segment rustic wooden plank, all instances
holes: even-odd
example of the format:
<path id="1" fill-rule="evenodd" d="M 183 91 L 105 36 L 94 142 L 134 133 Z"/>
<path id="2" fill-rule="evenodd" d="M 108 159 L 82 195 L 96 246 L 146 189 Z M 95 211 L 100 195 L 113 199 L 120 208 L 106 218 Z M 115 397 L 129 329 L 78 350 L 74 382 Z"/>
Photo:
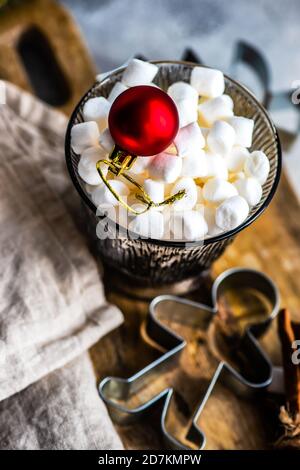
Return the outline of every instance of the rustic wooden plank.
<path id="1" fill-rule="evenodd" d="M 78 30 L 71 17 L 62 7 L 52 0 L 31 0 L 17 5 L 0 16 L 0 76 L 29 91 L 34 92 L 18 51 L 18 45 L 25 32 L 34 26 L 45 35 L 70 89 L 70 95 L 64 104 L 58 107 L 69 115 L 81 96 L 94 81 L 95 70 Z M 271 276 L 278 285 L 282 296 L 282 304 L 290 309 L 294 318 L 300 319 L 300 293 L 299 280 L 300 230 L 299 205 L 284 174 L 276 197 L 263 216 L 238 236 L 236 240 L 213 266 L 212 278 L 232 266 L 246 266 L 262 270 Z M 269 447 L 275 439 L 278 424 L 276 418 L 276 405 L 267 399 L 251 400 L 239 397 L 224 385 L 219 382 L 202 415 L 200 424 L 207 437 L 207 449 L 257 449 Z M 167 424 L 168 429 L 179 438 L 184 440 L 189 418 L 206 390 L 216 366 L 216 361 L 208 346 L 206 336 L 173 322 L 171 326 L 189 341 L 180 359 L 180 367 L 159 378 L 142 391 L 142 399 L 171 385 L 176 390 Z M 145 341 L 141 332 L 149 303 L 128 298 L 108 287 L 107 294 L 108 299 L 119 306 L 125 314 L 125 324 L 101 340 L 91 351 L 98 380 L 109 374 L 127 377 L 156 358 L 160 353 Z M 131 426 L 117 426 L 126 448 L 134 449 L 163 449 L 165 445 L 159 431 L 159 410 Z M 280 364 L 280 350 L 275 324 L 261 342 L 275 364 Z M 191 296 L 202 300 L 207 298 L 207 288 Z"/>
<path id="2" fill-rule="evenodd" d="M 51 73 L 55 74 L 55 86 L 63 96 L 56 107 L 67 114 L 71 113 L 87 89 L 94 83 L 96 71 L 79 30 L 70 13 L 57 2 L 52 0 L 27 0 L 29 1 L 12 3 L 1 10 L 0 17 L 0 78 L 9 81 L 34 94 L 36 93 L 32 79 L 39 79 L 37 71 L 33 71 L 35 78 L 29 75 L 20 52 L 20 47 L 27 33 L 31 34 L 31 38 L 27 36 L 27 50 L 31 48 L 29 52 L 28 68 L 37 66 L 33 59 L 36 54 L 36 47 L 39 47 L 38 54 L 44 56 L 45 60 L 44 66 L 45 70 L 40 79 L 41 90 L 44 95 L 51 78 L 46 75 Z M 48 47 L 43 55 L 42 47 Z M 49 57 L 53 54 L 54 61 L 50 61 Z M 52 94 L 50 88 L 48 95 Z"/>

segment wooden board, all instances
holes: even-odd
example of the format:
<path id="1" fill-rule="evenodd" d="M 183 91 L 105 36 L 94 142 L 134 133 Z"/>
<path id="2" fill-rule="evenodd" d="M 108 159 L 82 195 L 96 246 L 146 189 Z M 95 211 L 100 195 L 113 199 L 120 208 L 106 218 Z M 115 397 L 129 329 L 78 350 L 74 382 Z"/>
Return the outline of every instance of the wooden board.
<path id="1" fill-rule="evenodd" d="M 36 95 L 42 100 L 68 114 L 72 112 L 79 100 L 95 80 L 96 71 L 79 30 L 70 13 L 57 2 L 53 0 L 28 0 L 24 2 L 11 2 L 5 7 L 0 10 L 0 78 L 11 82 Z"/>
<path id="2" fill-rule="evenodd" d="M 276 196 L 268 209 L 257 221 L 241 233 L 225 253 L 214 265 L 212 271 L 213 278 L 229 267 L 242 266 L 255 268 L 263 271 L 272 277 L 279 287 L 282 300 L 282 305 L 290 309 L 294 318 L 300 319 L 300 228 L 299 205 L 285 175 L 283 175 Z M 261 449 L 271 447 L 280 431 L 277 419 L 279 405 L 267 395 L 252 400 L 238 397 L 224 385 L 218 383 L 202 414 L 200 424 L 207 437 L 207 449 Z M 141 327 L 147 311 L 147 303 L 127 298 L 108 289 L 107 295 L 109 300 L 117 304 L 125 314 L 125 325 L 102 340 L 91 350 L 91 354 L 98 380 L 107 375 L 116 375 L 127 377 L 147 364 L 159 355 L 158 351 L 146 343 L 141 337 Z M 182 355 L 179 369 L 158 379 L 145 394 L 157 392 L 166 386 L 174 386 L 176 393 L 167 428 L 179 437 L 183 436 L 188 420 L 206 388 L 214 370 L 215 362 L 207 347 L 206 338 L 190 332 L 184 331 L 189 344 Z M 165 445 L 159 432 L 159 425 L 155 416 L 151 416 L 129 426 L 117 426 L 118 431 L 126 447 L 130 449 L 162 449 Z M 263 346 L 275 364 L 280 364 L 280 350 L 275 323 L 262 340 Z M 201 299 L 208 294 L 203 290 L 195 296 Z"/>
<path id="3" fill-rule="evenodd" d="M 68 114 L 72 111 L 79 99 L 94 81 L 95 70 L 78 30 L 71 17 L 62 7 L 52 0 L 29 0 L 2 11 L 0 17 L 0 78 L 8 80 L 37 95 L 36 87 L 47 96 L 45 100 Z M 259 269 L 270 275 L 279 286 L 282 298 L 282 305 L 288 307 L 300 321 L 300 265 L 300 231 L 299 206 L 286 178 L 283 177 L 275 199 L 265 214 L 249 228 L 242 232 L 221 258 L 213 265 L 212 278 L 231 266 L 244 266 Z M 263 397 L 259 400 L 246 400 L 237 396 L 223 384 L 218 384 L 203 412 L 200 423 L 206 435 L 208 449 L 260 449 L 272 446 L 278 431 L 277 404 L 267 397 Z M 92 348 L 91 355 L 98 380 L 107 375 L 129 376 L 159 356 L 159 351 L 144 341 L 141 333 L 148 306 L 146 302 L 132 300 L 107 288 L 107 298 L 119 306 L 124 313 L 125 322 L 122 327 L 108 335 Z M 179 368 L 159 378 L 143 391 L 144 397 L 158 392 L 167 386 L 173 386 L 176 391 L 167 425 L 172 433 L 182 439 L 189 419 L 207 387 L 215 368 L 215 361 L 207 345 L 207 337 L 180 327 L 178 331 L 186 337 L 188 344 L 181 357 Z M 130 426 L 116 426 L 126 447 L 130 449 L 162 449 L 165 445 L 159 430 L 159 411 Z M 42 74 L 39 83 L 32 83 L 24 62 L 29 47 L 42 39 L 39 33 L 43 35 L 47 43 L 42 46 L 48 48 L 44 55 L 49 57 L 49 46 L 53 54 L 56 65 L 51 64 L 55 86 L 60 92 L 59 96 L 52 96 Z M 280 363 L 280 352 L 275 324 L 261 342 L 276 365 Z M 200 300 L 206 300 L 208 296 L 207 289 L 203 289 L 192 296 Z M 38 59 L 41 49 L 35 51 Z M 27 67 L 40 65 L 29 63 Z"/>
<path id="4" fill-rule="evenodd" d="M 1 11 L 0 20 L 0 78 L 8 80 L 39 96 L 47 102 L 69 114 L 73 109 L 82 95 L 94 82 L 95 70 L 76 25 L 66 10 L 53 0 L 27 0 Z M 282 305 L 288 307 L 296 318 L 300 319 L 299 243 L 300 233 L 299 206 L 286 178 L 283 177 L 275 199 L 265 214 L 249 228 L 242 232 L 221 258 L 214 265 L 211 274 L 212 278 L 231 266 L 255 267 L 269 274 L 279 286 L 282 298 Z M 272 446 L 278 431 L 277 413 L 279 405 L 267 397 L 251 400 L 238 397 L 224 385 L 219 382 L 202 415 L 200 425 L 207 436 L 207 449 L 260 449 Z M 161 390 L 167 386 L 175 387 L 175 393 L 167 426 L 170 431 L 183 440 L 189 419 L 206 389 L 214 371 L 216 363 L 208 347 L 207 338 L 199 332 L 194 332 L 176 325 L 171 325 L 187 338 L 188 344 L 180 359 L 180 367 L 159 378 L 143 391 L 144 398 Z M 156 358 L 161 353 L 145 341 L 141 333 L 149 305 L 145 302 L 133 300 L 113 291 L 110 285 L 107 291 L 108 299 L 119 306 L 124 313 L 125 322 L 122 327 L 108 335 L 92 348 L 91 355 L 98 380 L 107 375 L 129 376 Z M 116 426 L 126 447 L 130 449 L 162 449 L 165 445 L 159 430 L 159 411 L 129 426 Z M 261 342 L 276 365 L 280 363 L 280 352 L 275 324 Z M 40 56 L 49 57 L 53 54 L 49 73 L 45 72 L 39 63 Z M 192 296 L 199 300 L 207 300 L 208 290 L 204 288 Z M 34 56 L 37 61 L 26 63 L 26 58 Z M 51 89 L 59 91 L 58 95 L 51 95 Z M 39 48 L 33 52 L 32 47 L 39 43 Z M 54 80 L 51 88 L 48 77 Z M 37 76 L 40 81 L 33 82 Z M 33 67 L 31 76 L 29 67 Z"/>

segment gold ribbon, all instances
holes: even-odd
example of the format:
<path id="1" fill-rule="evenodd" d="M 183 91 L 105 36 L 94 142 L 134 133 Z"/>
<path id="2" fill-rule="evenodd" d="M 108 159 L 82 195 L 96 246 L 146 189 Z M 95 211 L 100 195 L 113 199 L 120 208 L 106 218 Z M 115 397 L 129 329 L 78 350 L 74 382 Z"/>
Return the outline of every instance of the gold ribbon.
<path id="1" fill-rule="evenodd" d="M 111 155 L 116 155 L 113 159 L 109 160 L 105 159 L 99 160 L 96 165 L 97 170 L 102 180 L 106 186 L 120 204 L 129 211 L 137 215 L 144 213 L 153 207 L 159 207 L 173 203 L 177 200 L 180 200 L 185 194 L 185 190 L 181 190 L 175 194 L 158 203 L 155 203 L 141 185 L 130 176 L 125 171 L 131 168 L 137 158 L 129 155 L 124 155 L 123 151 L 114 149 Z M 118 193 L 114 190 L 101 169 L 101 165 L 106 165 L 112 173 L 125 179 L 135 186 L 139 190 L 141 194 L 136 194 L 136 199 L 147 205 L 143 211 L 138 211 L 126 203 Z"/>

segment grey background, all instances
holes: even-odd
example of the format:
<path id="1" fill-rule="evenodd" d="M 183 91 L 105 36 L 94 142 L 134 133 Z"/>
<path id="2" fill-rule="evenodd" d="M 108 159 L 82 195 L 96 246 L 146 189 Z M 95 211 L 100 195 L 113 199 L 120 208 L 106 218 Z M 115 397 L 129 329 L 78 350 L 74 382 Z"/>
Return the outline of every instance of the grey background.
<path id="1" fill-rule="evenodd" d="M 126 0 L 61 0 L 62 4 L 69 7 L 80 27 L 99 70 L 106 71 L 125 62 L 129 57 L 137 53 L 143 54 L 149 59 L 179 59 L 185 47 L 192 47 L 200 56 L 206 64 L 219 68 L 225 72 L 230 72 L 230 66 L 234 45 L 237 39 L 242 39 L 262 50 L 269 62 L 272 72 L 272 91 L 291 89 L 293 81 L 300 79 L 300 0 L 294 0 Z M 300 144 L 298 138 L 285 157 L 287 168 L 292 182 L 299 193 L 300 169 Z M 273 114 L 275 123 L 288 129 L 295 128 L 295 112 Z M 244 70 L 239 77 L 259 95 L 260 91 L 252 76 Z"/>

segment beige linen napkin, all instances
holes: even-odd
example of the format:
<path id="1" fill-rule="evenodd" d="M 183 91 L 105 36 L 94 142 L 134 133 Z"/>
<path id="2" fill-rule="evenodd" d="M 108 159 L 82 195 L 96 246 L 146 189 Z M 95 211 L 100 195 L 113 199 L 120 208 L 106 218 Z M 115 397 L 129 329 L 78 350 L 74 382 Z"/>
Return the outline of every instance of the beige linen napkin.
<path id="1" fill-rule="evenodd" d="M 0 447 L 18 446 L 17 442 L 7 443 L 5 427 L 9 417 L 26 430 L 28 420 L 35 410 L 44 410 L 35 424 L 40 425 L 50 412 L 53 417 L 61 407 L 63 416 L 71 415 L 66 442 L 72 443 L 72 433 L 84 428 L 81 419 L 92 420 L 94 429 L 97 419 L 101 426 L 103 415 L 114 438 L 106 440 L 121 446 L 120 442 L 113 430 L 103 405 L 98 398 L 94 381 L 87 358 L 78 359 L 69 366 L 46 377 L 46 375 L 70 362 L 122 322 L 122 315 L 117 308 L 106 303 L 96 264 L 88 250 L 84 237 L 78 230 L 70 214 L 78 214 L 79 202 L 66 171 L 64 156 L 64 139 L 66 119 L 63 115 L 49 108 L 28 94 L 6 83 L 6 103 L 0 106 L 0 400 L 10 397 L 43 377 L 42 381 L 1 403 L 0 414 Z M 45 448 L 58 447 L 53 440 L 42 439 L 42 446 L 32 429 L 36 425 L 30 424 L 28 437 L 29 447 Z M 87 407 L 87 415 L 81 408 L 76 421 L 74 413 L 78 404 L 82 407 L 89 397 L 92 405 Z M 81 447 L 93 447 L 86 436 L 86 443 L 83 438 Z M 92 415 L 91 410 L 98 401 L 99 412 Z M 81 400 L 80 393 L 86 395 L 85 400 Z"/>
<path id="2" fill-rule="evenodd" d="M 111 422 L 106 409 L 97 392 L 94 374 L 89 356 L 86 352 L 60 369 L 56 370 L 37 382 L 9 398 L 0 402 L 0 449 L 5 450 L 35 450 L 39 449 L 64 450 L 99 450 L 122 449 L 122 444 Z"/>

